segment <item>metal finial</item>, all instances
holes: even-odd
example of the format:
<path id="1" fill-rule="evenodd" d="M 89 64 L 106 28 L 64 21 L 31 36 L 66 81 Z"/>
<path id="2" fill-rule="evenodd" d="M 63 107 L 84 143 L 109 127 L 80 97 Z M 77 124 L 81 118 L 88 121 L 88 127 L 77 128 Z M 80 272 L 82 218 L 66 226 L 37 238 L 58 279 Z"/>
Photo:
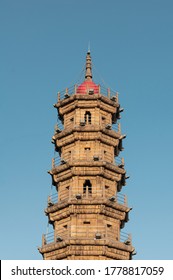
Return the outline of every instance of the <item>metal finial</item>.
<path id="1" fill-rule="evenodd" d="M 91 60 L 90 51 L 88 50 L 86 58 L 86 66 L 85 79 L 88 80 L 92 80 L 92 64 Z"/>
<path id="2" fill-rule="evenodd" d="M 90 53 L 90 40 L 88 43 L 88 53 Z"/>

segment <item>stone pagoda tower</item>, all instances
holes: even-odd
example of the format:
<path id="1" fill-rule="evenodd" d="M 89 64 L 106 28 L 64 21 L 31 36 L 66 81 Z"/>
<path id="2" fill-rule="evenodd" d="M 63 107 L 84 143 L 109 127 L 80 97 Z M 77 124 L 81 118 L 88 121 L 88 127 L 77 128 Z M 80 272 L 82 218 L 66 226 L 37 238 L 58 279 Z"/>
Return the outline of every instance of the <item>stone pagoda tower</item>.
<path id="1" fill-rule="evenodd" d="M 120 124 L 116 122 L 120 117 L 121 108 L 118 99 L 118 93 L 114 93 L 107 89 L 101 87 L 93 82 L 92 77 L 92 66 L 90 52 L 88 51 L 86 58 L 86 64 L 85 79 L 83 83 L 66 90 L 62 93 L 58 93 L 58 98 L 57 102 L 54 106 L 58 112 L 58 123 L 55 128 L 55 133 L 52 139 L 57 156 L 52 161 L 52 168 L 49 172 L 52 178 L 52 183 L 55 187 L 55 194 L 48 197 L 48 204 L 45 212 L 48 217 L 49 222 L 53 227 L 53 232 L 43 235 L 42 242 L 42 246 L 39 250 L 45 260 L 109 260 L 113 259 L 126 260 L 131 259 L 134 252 L 131 242 L 131 236 L 121 231 L 128 219 L 128 213 L 132 209 L 128 207 L 126 196 L 121 193 L 121 189 L 126 183 L 127 176 L 124 167 L 124 159 L 119 157 L 119 153 L 123 150 L 122 141 L 125 136 L 121 134 Z"/>

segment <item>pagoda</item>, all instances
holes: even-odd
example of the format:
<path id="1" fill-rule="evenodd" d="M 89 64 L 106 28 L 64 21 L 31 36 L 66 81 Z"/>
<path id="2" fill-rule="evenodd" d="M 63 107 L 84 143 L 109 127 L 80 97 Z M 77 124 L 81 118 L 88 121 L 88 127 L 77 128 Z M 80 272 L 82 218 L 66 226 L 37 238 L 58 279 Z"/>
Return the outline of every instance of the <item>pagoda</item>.
<path id="1" fill-rule="evenodd" d="M 106 89 L 95 83 L 92 78 L 92 65 L 90 51 L 87 51 L 86 60 L 85 80 L 80 84 L 59 93 L 57 103 L 53 105 L 57 109 L 58 115 L 58 121 L 55 127 L 55 132 L 52 138 L 52 142 L 55 148 L 55 156 L 52 161 L 52 167 L 49 172 L 52 178 L 52 184 L 56 192 L 49 196 L 47 206 L 45 210 L 49 222 L 53 227 L 53 231 L 43 235 L 42 240 L 42 246 L 39 250 L 45 260 L 130 260 L 134 252 L 134 247 L 132 246 L 131 235 L 121 231 L 128 219 L 129 213 L 131 209 L 128 205 L 126 195 L 121 193 L 122 188 L 126 183 L 127 176 L 124 166 L 124 159 L 118 156 L 123 149 L 122 141 L 126 136 L 121 133 L 120 123 L 116 122 L 120 119 L 120 114 L 123 110 L 120 106 L 118 98 L 118 93 L 114 93 L 110 89 Z"/>

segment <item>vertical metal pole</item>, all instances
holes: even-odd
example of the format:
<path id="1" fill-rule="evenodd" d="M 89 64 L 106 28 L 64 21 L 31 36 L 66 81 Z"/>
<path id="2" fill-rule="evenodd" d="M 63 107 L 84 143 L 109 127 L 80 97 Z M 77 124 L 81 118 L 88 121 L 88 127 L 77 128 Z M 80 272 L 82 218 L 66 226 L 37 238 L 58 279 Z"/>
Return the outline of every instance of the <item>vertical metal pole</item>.
<path id="1" fill-rule="evenodd" d="M 42 238 L 42 248 L 45 244 L 46 245 L 45 235 L 43 233 Z"/>
<path id="2" fill-rule="evenodd" d="M 118 132 L 121 133 L 121 125 L 122 124 L 118 123 Z"/>
<path id="3" fill-rule="evenodd" d="M 116 102 L 119 103 L 118 96 L 118 92 L 116 92 Z"/>
<path id="4" fill-rule="evenodd" d="M 99 92 L 99 96 L 101 93 L 101 88 L 99 84 L 98 86 Z"/>
<path id="5" fill-rule="evenodd" d="M 58 92 L 58 103 L 60 100 L 60 92 Z"/>
<path id="6" fill-rule="evenodd" d="M 127 206 L 127 197 L 128 196 L 124 195 L 124 205 Z"/>
<path id="7" fill-rule="evenodd" d="M 110 88 L 108 88 L 108 98 L 110 98 Z"/>

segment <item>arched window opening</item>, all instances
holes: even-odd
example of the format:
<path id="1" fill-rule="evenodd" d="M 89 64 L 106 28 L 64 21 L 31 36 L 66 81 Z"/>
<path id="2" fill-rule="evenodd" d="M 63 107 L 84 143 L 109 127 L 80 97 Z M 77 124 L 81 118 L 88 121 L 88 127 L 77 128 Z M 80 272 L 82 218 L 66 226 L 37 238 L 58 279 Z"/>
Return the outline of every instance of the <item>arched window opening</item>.
<path id="1" fill-rule="evenodd" d="M 84 116 L 85 122 L 87 124 L 91 124 L 91 112 L 87 111 L 86 112 Z"/>
<path id="2" fill-rule="evenodd" d="M 92 195 L 92 185 L 90 181 L 91 180 L 85 180 L 84 184 L 83 185 L 83 195 L 87 197 Z"/>

